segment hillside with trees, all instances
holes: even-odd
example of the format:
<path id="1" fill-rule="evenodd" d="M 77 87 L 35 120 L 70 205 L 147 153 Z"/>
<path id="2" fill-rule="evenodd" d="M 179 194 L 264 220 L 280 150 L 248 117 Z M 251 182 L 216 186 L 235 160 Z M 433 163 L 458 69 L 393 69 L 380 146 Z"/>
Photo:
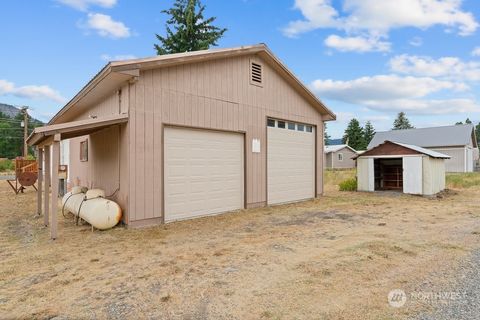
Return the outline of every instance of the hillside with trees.
<path id="1" fill-rule="evenodd" d="M 0 104 L 0 158 L 5 158 L 12 159 L 23 154 L 22 153 L 24 140 L 24 129 L 22 126 L 22 121 L 24 120 L 24 116 L 21 111 L 21 110 L 13 106 L 5 104 Z M 28 119 L 28 135 L 32 132 L 35 127 L 42 126 L 42 122 L 29 116 Z M 29 154 L 33 154 L 33 149 L 29 147 Z"/>

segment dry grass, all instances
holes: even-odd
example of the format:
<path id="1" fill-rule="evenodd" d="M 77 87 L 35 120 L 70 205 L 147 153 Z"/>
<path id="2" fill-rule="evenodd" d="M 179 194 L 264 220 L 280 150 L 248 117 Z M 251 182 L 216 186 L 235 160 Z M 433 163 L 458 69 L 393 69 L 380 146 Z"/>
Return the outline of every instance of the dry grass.
<path id="1" fill-rule="evenodd" d="M 15 196 L 4 182 L 0 187 L 0 318 L 33 318 L 44 319 L 62 315 L 73 318 L 254 319 L 381 319 L 406 318 L 418 311 L 419 306 L 411 305 L 401 309 L 390 308 L 386 302 L 387 293 L 393 288 L 416 288 L 434 270 L 445 268 L 445 261 L 452 265 L 472 249 L 480 245 L 478 208 L 480 189 L 472 188 L 448 194 L 441 200 L 399 195 L 386 195 L 336 191 L 335 183 L 330 183 L 325 197 L 313 201 L 271 208 L 263 208 L 140 230 L 117 228 L 104 232 L 91 232 L 89 226 L 75 226 L 71 219 L 65 219 L 59 214 L 60 238 L 52 243 L 41 219 L 34 216 L 35 194 L 31 191 Z M 327 181 L 345 180 L 349 172 L 327 172 Z"/>

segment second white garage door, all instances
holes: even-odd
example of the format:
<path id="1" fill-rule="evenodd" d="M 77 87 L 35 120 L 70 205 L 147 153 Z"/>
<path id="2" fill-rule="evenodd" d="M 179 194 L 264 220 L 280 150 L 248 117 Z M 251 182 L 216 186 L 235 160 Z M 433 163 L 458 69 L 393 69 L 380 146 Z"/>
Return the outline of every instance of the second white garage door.
<path id="1" fill-rule="evenodd" d="M 267 150 L 268 204 L 277 204 L 298 201 L 315 197 L 315 128 L 311 126 L 281 121 L 269 120 Z"/>
<path id="2" fill-rule="evenodd" d="M 164 135 L 165 146 L 164 151 L 165 220 L 166 222 L 231 211 L 244 208 L 244 139 L 242 134 L 231 133 L 203 130 L 176 128 L 165 128 Z"/>

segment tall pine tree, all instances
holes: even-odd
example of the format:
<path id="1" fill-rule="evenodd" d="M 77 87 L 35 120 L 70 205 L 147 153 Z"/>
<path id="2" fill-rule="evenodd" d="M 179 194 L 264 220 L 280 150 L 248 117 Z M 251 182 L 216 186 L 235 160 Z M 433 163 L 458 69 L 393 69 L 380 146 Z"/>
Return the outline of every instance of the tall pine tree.
<path id="1" fill-rule="evenodd" d="M 331 138 L 327 131 L 327 125 L 328 124 L 324 123 L 324 144 L 326 145 L 330 145 L 330 140 Z"/>
<path id="2" fill-rule="evenodd" d="M 359 121 L 357 119 L 353 118 L 349 123 L 345 131 L 345 133 L 343 137 L 343 143 L 348 145 L 354 149 L 357 150 L 364 150 L 366 147 L 364 135 L 364 130 L 360 125 Z"/>
<path id="3" fill-rule="evenodd" d="M 166 37 L 155 34 L 160 43 L 154 45 L 158 55 L 163 55 L 167 54 L 188 52 L 208 49 L 212 46 L 216 46 L 218 41 L 227 30 L 211 25 L 217 17 L 205 18 L 203 17 L 205 6 L 201 4 L 200 0 L 176 0 L 172 8 L 161 12 L 170 16 L 166 24 Z"/>
<path id="4" fill-rule="evenodd" d="M 367 121 L 364 128 L 364 133 L 365 149 L 373 138 L 375 134 L 376 133 L 374 128 L 370 121 Z"/>
<path id="5" fill-rule="evenodd" d="M 394 121 L 392 130 L 396 130 L 413 129 L 414 127 L 410 122 L 409 120 L 404 112 L 399 112 L 401 113 L 398 113 L 397 117 Z"/>
<path id="6" fill-rule="evenodd" d="M 478 123 L 475 127 L 475 131 L 477 142 L 480 142 L 480 123 Z"/>

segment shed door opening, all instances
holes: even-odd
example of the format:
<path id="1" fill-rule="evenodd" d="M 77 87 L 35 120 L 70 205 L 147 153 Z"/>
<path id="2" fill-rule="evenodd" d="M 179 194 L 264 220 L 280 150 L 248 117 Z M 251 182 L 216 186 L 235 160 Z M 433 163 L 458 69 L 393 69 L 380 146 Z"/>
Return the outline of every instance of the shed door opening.
<path id="1" fill-rule="evenodd" d="M 315 194 L 315 128 L 307 125 L 292 122 L 276 120 L 269 120 L 267 132 L 268 136 L 267 141 L 267 173 L 268 205 L 292 202 L 314 198 Z"/>
<path id="2" fill-rule="evenodd" d="M 244 208 L 244 138 L 242 134 L 204 130 L 176 128 L 165 128 L 164 135 L 165 142 L 164 151 L 164 171 L 165 221 L 167 222 L 237 210 Z"/>
<path id="3" fill-rule="evenodd" d="M 383 191 L 387 190 L 403 192 L 403 163 L 402 158 L 390 158 L 388 159 L 375 159 L 374 161 L 375 191 Z"/>

